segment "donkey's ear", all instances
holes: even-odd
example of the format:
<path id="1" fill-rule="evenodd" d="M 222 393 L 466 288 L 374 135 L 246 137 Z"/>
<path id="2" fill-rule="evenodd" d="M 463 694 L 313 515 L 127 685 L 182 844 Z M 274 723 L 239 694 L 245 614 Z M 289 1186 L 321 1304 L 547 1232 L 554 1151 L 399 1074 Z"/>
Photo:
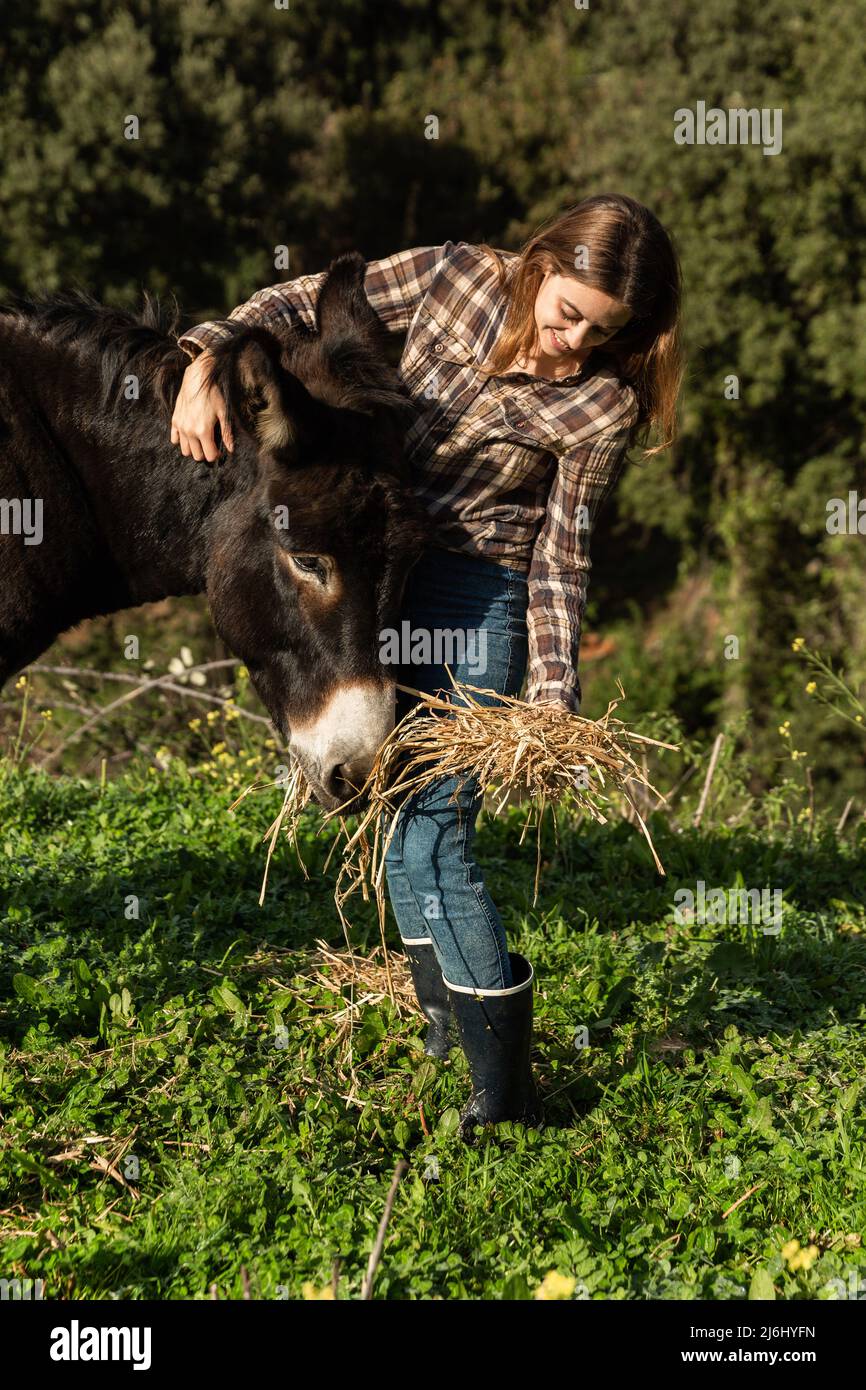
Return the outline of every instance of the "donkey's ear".
<path id="1" fill-rule="evenodd" d="M 364 287 L 367 263 L 359 252 L 347 252 L 332 260 L 318 294 L 316 306 L 316 330 L 321 339 L 339 339 L 349 334 L 356 338 L 360 335 L 376 338 L 387 337 L 384 327 L 369 302 Z"/>
<path id="2" fill-rule="evenodd" d="M 299 456 L 302 443 L 307 433 L 307 424 L 315 409 L 315 402 L 298 379 L 281 366 L 282 344 L 264 329 L 247 329 L 215 347 L 210 379 L 222 389 L 231 414 L 255 439 L 261 449 L 280 453 L 288 463 Z"/>
<path id="3" fill-rule="evenodd" d="M 236 358 L 236 379 L 239 387 L 238 404 L 260 447 L 272 452 L 285 451 L 296 452 L 298 443 L 298 430 L 286 407 L 280 378 L 282 374 L 279 363 L 265 345 L 254 339 L 241 346 Z"/>

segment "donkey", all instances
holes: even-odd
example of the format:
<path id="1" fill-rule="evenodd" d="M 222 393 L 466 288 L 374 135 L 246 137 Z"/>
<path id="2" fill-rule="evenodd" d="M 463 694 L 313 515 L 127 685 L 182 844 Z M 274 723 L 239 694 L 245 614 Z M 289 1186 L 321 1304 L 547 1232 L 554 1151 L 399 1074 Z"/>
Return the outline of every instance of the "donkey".
<path id="1" fill-rule="evenodd" d="M 169 418 L 187 359 L 174 338 L 175 320 L 149 298 L 140 316 L 103 307 L 81 292 L 15 303 L 0 310 L 0 684 L 40 655 L 60 633 L 84 619 L 170 596 L 206 594 L 216 631 L 248 668 L 254 687 L 324 808 L 353 807 L 380 745 L 395 724 L 395 673 L 380 661 L 378 633 L 397 624 L 407 574 L 423 553 L 429 526 L 410 486 L 403 442 L 416 407 L 388 359 L 387 333 L 364 294 L 365 261 L 355 252 L 333 260 L 318 296 L 315 328 L 277 338 L 264 329 L 237 326 L 215 349 L 210 376 L 223 391 L 235 433 L 235 450 L 211 465 L 184 460 L 169 440 Z M 13 523 L 37 514 L 39 528 Z"/>

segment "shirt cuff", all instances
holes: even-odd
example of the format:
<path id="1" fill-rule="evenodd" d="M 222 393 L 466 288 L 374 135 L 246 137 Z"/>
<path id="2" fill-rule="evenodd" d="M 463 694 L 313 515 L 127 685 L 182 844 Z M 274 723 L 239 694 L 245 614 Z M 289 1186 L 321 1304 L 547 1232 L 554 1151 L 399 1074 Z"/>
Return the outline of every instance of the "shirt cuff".
<path id="1" fill-rule="evenodd" d="M 569 712 L 576 714 L 580 711 L 582 694 L 578 680 L 549 680 L 535 686 L 528 686 L 524 697 L 525 701 L 533 704 L 550 703 L 562 706 Z"/>
<path id="2" fill-rule="evenodd" d="M 177 339 L 178 346 L 192 358 L 197 357 L 201 351 L 211 348 L 216 343 L 231 336 L 232 330 L 215 323 L 210 323 L 195 327 Z"/>

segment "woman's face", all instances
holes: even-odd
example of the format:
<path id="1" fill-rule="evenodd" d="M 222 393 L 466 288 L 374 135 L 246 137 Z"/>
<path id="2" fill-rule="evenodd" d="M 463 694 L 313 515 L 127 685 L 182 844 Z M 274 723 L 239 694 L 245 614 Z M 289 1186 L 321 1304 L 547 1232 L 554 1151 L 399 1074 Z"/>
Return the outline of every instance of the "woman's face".
<path id="1" fill-rule="evenodd" d="M 592 348 L 603 345 L 633 317 L 628 308 L 597 289 L 590 288 L 575 278 L 547 271 L 537 293 L 534 310 L 541 351 L 544 355 L 566 361 L 573 359 L 578 365 L 587 358 Z"/>

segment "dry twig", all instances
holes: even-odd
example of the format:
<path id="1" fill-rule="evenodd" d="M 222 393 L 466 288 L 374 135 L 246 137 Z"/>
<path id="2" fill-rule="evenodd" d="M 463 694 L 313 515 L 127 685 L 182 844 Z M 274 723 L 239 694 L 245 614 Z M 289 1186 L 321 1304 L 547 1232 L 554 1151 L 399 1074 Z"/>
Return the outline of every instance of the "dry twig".
<path id="1" fill-rule="evenodd" d="M 397 1164 L 386 1201 L 385 1209 L 378 1228 L 376 1240 L 370 1256 L 360 1296 L 362 1300 L 371 1300 L 373 1282 L 376 1270 L 380 1260 L 386 1231 L 399 1184 L 408 1167 L 408 1162 L 402 1158 Z"/>

